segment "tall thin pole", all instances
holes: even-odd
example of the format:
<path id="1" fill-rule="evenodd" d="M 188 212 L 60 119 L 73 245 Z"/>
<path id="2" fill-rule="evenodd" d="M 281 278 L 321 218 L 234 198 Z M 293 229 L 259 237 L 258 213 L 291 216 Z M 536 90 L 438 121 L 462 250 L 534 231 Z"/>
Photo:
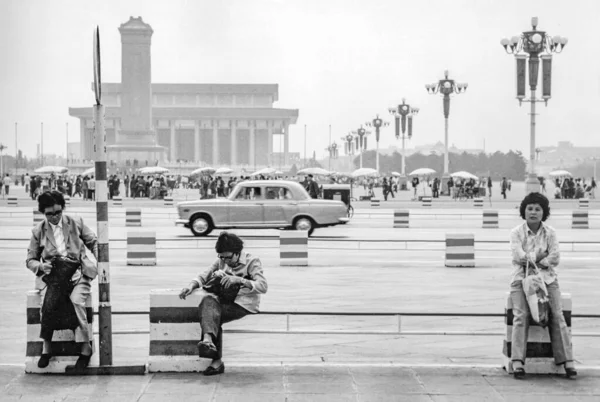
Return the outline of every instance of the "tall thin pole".
<path id="1" fill-rule="evenodd" d="M 405 176 L 405 137 L 403 133 L 402 138 L 402 153 L 401 158 L 402 162 L 401 167 L 402 170 L 401 171 L 402 176 Z"/>
<path id="2" fill-rule="evenodd" d="M 98 242 L 98 251 L 97 260 L 98 264 L 99 316 L 99 358 L 101 366 L 109 366 L 113 364 L 112 347 L 112 312 L 110 296 L 109 230 L 108 213 L 106 132 L 105 127 L 105 110 L 101 102 L 101 73 L 99 29 L 97 27 L 94 33 L 94 86 L 96 103 L 93 108 L 94 126 L 94 149 L 96 184 L 96 206 Z"/>
<path id="3" fill-rule="evenodd" d="M 304 167 L 306 167 L 308 166 L 307 159 L 306 140 L 307 140 L 307 127 L 305 123 L 304 128 L 304 160 L 305 164 Z"/>
<path id="4" fill-rule="evenodd" d="M 19 123 L 15 122 L 15 173 L 18 174 L 18 135 L 17 137 L 18 127 L 17 129 L 18 124 Z"/>
<path id="5" fill-rule="evenodd" d="M 531 102 L 530 100 L 531 107 L 531 112 L 530 135 L 530 177 L 535 177 L 535 137 L 536 121 L 535 117 L 536 107 L 536 97 L 535 90 L 531 90 Z"/>
<path id="6" fill-rule="evenodd" d="M 66 164 L 68 167 L 69 163 L 69 148 L 68 143 L 69 145 L 68 136 L 68 121 L 66 124 Z"/>
<path id="7" fill-rule="evenodd" d="M 448 141 L 448 135 L 449 119 L 447 116 L 445 119 L 445 143 L 444 164 L 444 175 L 448 176 L 449 172 L 449 161 L 448 148 L 449 150 Z"/>
<path id="8" fill-rule="evenodd" d="M 40 153 L 40 158 L 41 166 L 44 166 L 43 151 L 43 121 L 41 124 L 41 136 Z"/>
<path id="9" fill-rule="evenodd" d="M 379 150 L 378 144 L 379 146 L 379 141 L 376 141 L 376 169 L 379 173 L 379 155 L 378 148 Z M 379 128 L 375 129 L 378 131 L 379 131 Z"/>
<path id="10" fill-rule="evenodd" d="M 329 159 L 328 170 L 331 171 L 331 159 L 332 155 L 331 142 L 331 123 L 329 126 L 329 143 L 328 147 L 329 153 Z"/>

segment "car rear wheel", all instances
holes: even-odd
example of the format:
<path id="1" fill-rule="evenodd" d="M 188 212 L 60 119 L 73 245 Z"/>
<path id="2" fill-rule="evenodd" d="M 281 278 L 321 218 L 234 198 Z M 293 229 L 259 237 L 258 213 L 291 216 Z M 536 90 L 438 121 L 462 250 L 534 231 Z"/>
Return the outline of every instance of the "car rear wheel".
<path id="1" fill-rule="evenodd" d="M 293 225 L 295 230 L 306 231 L 308 231 L 308 236 L 311 236 L 314 231 L 315 227 L 315 224 L 311 218 L 305 217 L 299 217 L 294 221 L 294 225 Z"/>
<path id="2" fill-rule="evenodd" d="M 190 225 L 190 229 L 195 236 L 207 236 L 213 229 L 213 225 L 211 220 L 208 216 L 204 215 L 199 215 L 192 218 Z"/>

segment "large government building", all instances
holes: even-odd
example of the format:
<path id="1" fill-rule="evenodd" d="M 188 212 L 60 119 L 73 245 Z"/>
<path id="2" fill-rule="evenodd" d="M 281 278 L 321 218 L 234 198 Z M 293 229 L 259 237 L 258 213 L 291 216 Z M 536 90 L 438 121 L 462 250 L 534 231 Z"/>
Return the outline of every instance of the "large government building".
<path id="1" fill-rule="evenodd" d="M 132 18 L 120 26 L 122 49 L 122 83 L 102 83 L 102 103 L 106 106 L 105 121 L 109 160 L 121 162 L 125 160 L 172 162 L 180 160 L 220 166 L 265 166 L 277 164 L 287 166 L 291 163 L 289 148 L 289 125 L 297 123 L 298 109 L 276 109 L 272 106 L 278 99 L 278 84 L 164 84 L 151 82 L 151 46 L 152 28 L 140 18 Z M 93 160 L 93 112 L 91 107 L 69 108 L 69 115 L 80 119 L 80 151 L 82 159 Z M 280 152 L 273 152 L 273 139 L 275 135 L 283 136 L 283 146 Z"/>

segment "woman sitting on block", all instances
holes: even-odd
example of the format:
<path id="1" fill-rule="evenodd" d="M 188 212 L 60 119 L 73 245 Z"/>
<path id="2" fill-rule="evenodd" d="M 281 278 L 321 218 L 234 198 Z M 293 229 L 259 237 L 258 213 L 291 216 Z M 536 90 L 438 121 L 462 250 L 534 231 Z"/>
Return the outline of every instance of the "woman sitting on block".
<path id="1" fill-rule="evenodd" d="M 209 376 L 224 373 L 225 367 L 222 361 L 222 324 L 243 318 L 246 314 L 258 313 L 261 294 L 265 294 L 268 288 L 267 281 L 263 274 L 262 265 L 259 258 L 243 251 L 243 242 L 237 235 L 226 232 L 221 232 L 215 247 L 218 257 L 208 270 L 194 278 L 188 286 L 181 291 L 179 297 L 184 299 L 200 286 L 207 293 L 199 305 L 199 313 L 202 332 L 202 340 L 198 343 L 199 357 L 212 359 L 211 363 L 202 374 Z"/>
<path id="2" fill-rule="evenodd" d="M 557 365 L 564 365 L 567 377 L 577 376 L 573 363 L 572 346 L 567 326 L 563 314 L 561 303 L 561 294 L 558 282 L 556 269 L 560 261 L 559 243 L 554 229 L 544 223 L 550 215 L 549 200 L 543 195 L 536 192 L 527 195 L 522 201 L 520 207 L 520 215 L 526 222 L 515 227 L 511 232 L 511 243 L 513 271 L 510 282 L 510 295 L 513 307 L 513 323 L 511 345 L 511 358 L 515 378 L 523 378 L 525 374 L 525 363 L 530 314 L 529 308 L 522 284 L 526 271 L 527 264 L 535 264 L 540 270 L 548 291 L 550 312 L 549 329 L 554 358 Z"/>

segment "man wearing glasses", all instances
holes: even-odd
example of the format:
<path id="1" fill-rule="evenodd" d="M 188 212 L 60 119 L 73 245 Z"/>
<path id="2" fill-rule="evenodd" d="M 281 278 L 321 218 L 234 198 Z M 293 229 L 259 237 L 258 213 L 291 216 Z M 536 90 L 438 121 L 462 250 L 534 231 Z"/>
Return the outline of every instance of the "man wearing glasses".
<path id="1" fill-rule="evenodd" d="M 54 330 L 65 329 L 56 327 L 60 317 L 51 315 L 56 314 L 57 308 L 66 314 L 71 310 L 58 305 L 64 299 L 52 288 L 64 267 L 68 266 L 69 272 L 75 272 L 66 278 L 67 285 L 60 287 L 60 291 L 67 293 L 76 315 L 75 342 L 81 344 L 80 356 L 76 363 L 76 369 L 83 369 L 88 366 L 92 352 L 91 343 L 92 335 L 89 331 L 86 310 L 86 301 L 90 294 L 91 282 L 97 275 L 97 265 L 86 256 L 86 247 L 98 258 L 98 244 L 96 235 L 83 222 L 82 218 L 73 218 L 63 214 L 65 203 L 63 195 L 57 191 L 47 191 L 38 196 L 38 209 L 47 218 L 33 227 L 26 262 L 27 268 L 36 275 L 35 286 L 41 293 L 42 304 L 41 331 L 40 336 L 43 340 L 42 354 L 38 362 L 38 367 L 43 368 L 47 367 L 53 355 L 51 340 Z M 45 310 L 49 316 L 44 318 Z"/>
<path id="2" fill-rule="evenodd" d="M 203 373 L 208 376 L 224 373 L 225 367 L 222 361 L 222 324 L 240 319 L 247 315 L 259 312 L 260 295 L 267 292 L 268 287 L 259 258 L 243 251 L 243 242 L 235 233 L 221 232 L 215 247 L 218 257 L 209 268 L 191 281 L 189 285 L 180 292 L 179 297 L 183 300 L 196 289 L 202 287 L 206 293 L 199 306 L 199 314 L 202 333 L 202 340 L 198 343 L 199 357 L 212 359 L 211 363 Z"/>

